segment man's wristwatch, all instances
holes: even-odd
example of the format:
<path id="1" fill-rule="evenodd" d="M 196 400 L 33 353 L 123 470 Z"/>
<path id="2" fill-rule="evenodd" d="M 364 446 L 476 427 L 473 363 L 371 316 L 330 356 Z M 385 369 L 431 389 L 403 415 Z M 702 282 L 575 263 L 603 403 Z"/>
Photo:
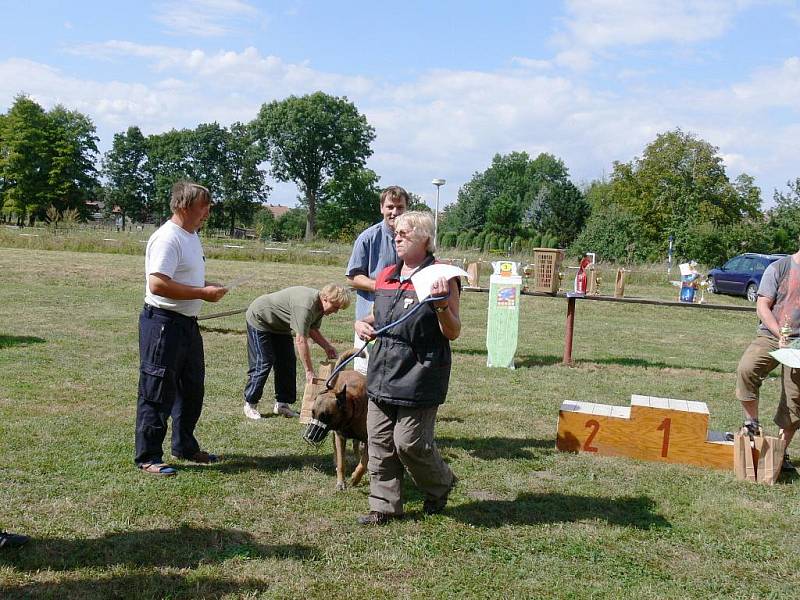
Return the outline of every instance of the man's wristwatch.
<path id="1" fill-rule="evenodd" d="M 446 311 L 448 309 L 449 305 L 445 304 L 444 306 L 435 306 L 434 304 L 434 309 L 436 313 L 442 313 Z"/>

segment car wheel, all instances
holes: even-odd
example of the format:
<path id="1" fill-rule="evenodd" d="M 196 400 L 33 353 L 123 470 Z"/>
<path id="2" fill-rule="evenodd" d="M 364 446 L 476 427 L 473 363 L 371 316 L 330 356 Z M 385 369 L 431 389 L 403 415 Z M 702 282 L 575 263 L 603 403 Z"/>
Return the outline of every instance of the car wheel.
<path id="1" fill-rule="evenodd" d="M 756 302 L 757 296 L 757 287 L 754 283 L 750 283 L 746 289 L 746 293 L 747 299 L 751 302 Z"/>
<path id="2" fill-rule="evenodd" d="M 708 285 L 707 287 L 709 292 L 715 294 L 719 293 L 717 288 L 716 283 L 713 277 L 709 277 L 707 281 L 708 281 Z"/>

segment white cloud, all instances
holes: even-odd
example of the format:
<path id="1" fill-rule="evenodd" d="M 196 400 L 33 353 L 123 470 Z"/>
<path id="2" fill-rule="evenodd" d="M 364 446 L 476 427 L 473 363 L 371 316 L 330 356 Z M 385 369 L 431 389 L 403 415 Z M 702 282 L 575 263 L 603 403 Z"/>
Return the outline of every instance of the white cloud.
<path id="1" fill-rule="evenodd" d="M 411 81 L 376 80 L 319 71 L 307 63 L 290 63 L 277 56 L 264 56 L 252 47 L 239 52 L 215 52 L 113 41 L 73 50 L 84 54 L 128 64 L 139 61 L 148 66 L 156 77 L 133 82 L 80 79 L 40 63 L 15 58 L 0 62 L 0 106 L 9 106 L 17 92 L 26 91 L 47 108 L 58 102 L 89 114 L 98 126 L 103 148 L 108 148 L 112 134 L 136 123 L 148 134 L 215 121 L 225 124 L 253 119 L 263 102 L 320 90 L 331 94 L 348 96 L 376 129 L 377 136 L 369 166 L 382 176 L 382 184 L 398 183 L 430 200 L 434 194 L 430 179 L 443 176 L 449 182 L 442 190 L 443 205 L 455 199 L 458 188 L 476 171 L 486 169 L 495 153 L 526 151 L 533 156 L 548 151 L 564 161 L 576 182 L 609 174 L 613 160 L 628 162 L 660 133 L 680 127 L 718 146 L 733 178 L 743 170 L 757 177 L 769 198 L 773 187 L 782 187 L 787 179 L 797 176 L 796 156 L 800 153 L 800 125 L 786 125 L 770 118 L 774 107 L 793 112 L 800 89 L 800 58 L 791 58 L 774 67 L 757 71 L 734 84 L 719 88 L 669 89 L 646 86 L 620 94 L 601 92 L 574 74 L 520 59 L 512 61 L 520 67 L 497 72 L 430 69 Z"/>
<path id="2" fill-rule="evenodd" d="M 125 41 L 111 40 L 103 43 L 82 45 L 71 48 L 70 52 L 96 58 L 125 61 L 135 58 L 145 59 L 157 73 L 173 72 L 216 89 L 247 89 L 250 94 L 263 94 L 274 97 L 332 88 L 340 89 L 339 93 L 350 94 L 363 93 L 374 85 L 367 77 L 334 74 L 315 70 L 306 63 L 287 63 L 278 57 L 270 55 L 264 56 L 255 48 L 249 47 L 240 52 L 221 50 L 213 54 L 199 49 L 190 50 L 166 46 L 143 45 Z"/>
<path id="3" fill-rule="evenodd" d="M 568 0 L 567 9 L 569 16 L 565 24 L 570 42 L 584 48 L 601 48 L 624 45 L 638 45 L 656 42 L 693 43 L 718 37 L 726 31 L 736 13 L 750 3 L 745 1 L 721 0 L 672 0 L 668 2 L 655 2 L 636 0 Z"/>
<path id="4" fill-rule="evenodd" d="M 552 61 L 546 60 L 534 59 L 516 56 L 512 58 L 512 63 L 516 64 L 523 68 L 537 70 L 548 70 L 553 68 Z"/>
<path id="5" fill-rule="evenodd" d="M 260 11 L 252 5 L 241 0 L 167 0 L 156 4 L 154 20 L 166 26 L 169 33 L 207 37 L 216 37 L 228 35 L 243 27 L 250 21 L 259 17 Z"/>

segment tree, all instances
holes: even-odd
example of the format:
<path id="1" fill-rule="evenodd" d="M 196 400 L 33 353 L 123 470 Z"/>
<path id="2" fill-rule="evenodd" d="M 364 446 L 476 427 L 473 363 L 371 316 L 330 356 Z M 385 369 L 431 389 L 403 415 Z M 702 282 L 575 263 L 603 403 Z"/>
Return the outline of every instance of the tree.
<path id="1" fill-rule="evenodd" d="M 257 237 L 262 240 L 270 240 L 276 238 L 278 229 L 277 226 L 277 222 L 271 210 L 267 207 L 261 207 L 255 213 L 253 221 Z"/>
<path id="2" fill-rule="evenodd" d="M 303 238 L 308 217 L 306 208 L 292 208 L 285 213 L 277 220 L 276 229 L 276 236 L 279 241 L 283 241 Z"/>
<path id="3" fill-rule="evenodd" d="M 148 210 L 150 217 L 161 223 L 168 219 L 171 213 L 169 206 L 172 185 L 179 179 L 188 178 L 193 178 L 193 171 L 190 159 L 189 144 L 189 139 L 192 134 L 189 130 L 173 130 L 167 132 L 147 137 L 147 148 L 148 158 L 146 165 L 148 176 L 153 183 L 153 192 Z"/>
<path id="4" fill-rule="evenodd" d="M 519 202 L 512 199 L 506 196 L 501 196 L 494 201 L 490 206 L 487 212 L 486 219 L 486 229 L 493 233 L 509 233 L 516 236 L 522 226 L 522 211 Z"/>
<path id="5" fill-rule="evenodd" d="M 22 224 L 24 217 L 29 216 L 32 225 L 38 213 L 43 217 L 50 202 L 48 177 L 51 169 L 50 133 L 50 125 L 48 117 L 42 107 L 28 97 L 20 95 L 15 100 L 2 122 L 3 129 L 0 133 L 0 143 L 2 147 L 0 154 L 0 170 L 3 179 L 4 209 L 13 211 L 17 214 L 18 224 Z"/>
<path id="6" fill-rule="evenodd" d="M 261 161 L 261 155 L 248 127 L 237 121 L 228 130 L 215 122 L 210 124 L 201 124 L 193 131 L 185 132 L 187 160 L 192 177 L 199 183 L 209 188 L 216 200 L 210 220 L 211 227 L 218 227 L 226 223 L 232 236 L 237 221 L 248 225 L 252 221 L 253 215 L 260 203 L 267 199 L 270 189 L 265 180 L 265 173 L 257 167 Z"/>
<path id="7" fill-rule="evenodd" d="M 409 200 L 407 208 L 408 211 L 419 211 L 433 213 L 432 209 L 425 203 L 420 195 L 416 193 L 412 192 L 408 192 L 409 196 Z"/>
<path id="8" fill-rule="evenodd" d="M 147 218 L 149 201 L 152 196 L 154 182 L 152 178 L 152 173 L 147 167 L 148 154 L 147 141 L 138 127 L 132 126 L 124 133 L 118 133 L 114 135 L 111 149 L 105 154 L 103 162 L 103 173 L 107 181 L 107 200 L 120 208 L 124 228 L 125 219 L 131 218 L 143 223 Z"/>
<path id="9" fill-rule="evenodd" d="M 82 217 L 86 215 L 86 200 L 94 195 L 99 185 L 95 165 L 98 138 L 95 133 L 95 126 L 87 116 L 77 111 L 70 111 L 59 105 L 48 112 L 30 98 L 20 95 L 0 122 L 0 186 L 4 214 L 15 213 L 20 224 L 27 215 L 31 224 L 37 219 L 44 219 L 49 208 L 62 214 L 72 210 Z"/>
<path id="10" fill-rule="evenodd" d="M 787 192 L 780 192 L 776 189 L 773 196 L 776 205 L 767 212 L 767 224 L 772 231 L 776 246 L 771 250 L 774 252 L 793 253 L 797 251 L 800 234 L 800 177 L 787 183 Z"/>
<path id="11" fill-rule="evenodd" d="M 261 155 L 250 128 L 243 123 L 235 122 L 226 130 L 224 151 L 225 159 L 221 180 L 222 210 L 227 218 L 232 232 L 237 220 L 245 224 L 250 223 L 258 206 L 267 199 L 271 190 L 267 184 L 265 172 L 258 167 L 261 162 Z"/>
<path id="12" fill-rule="evenodd" d="M 459 190 L 457 202 L 446 209 L 442 221 L 442 229 L 450 231 L 483 230 L 498 232 L 514 236 L 522 234 L 531 237 L 533 230 L 555 234 L 561 245 L 569 244 L 581 229 L 590 210 L 581 193 L 569 179 L 568 170 L 562 161 L 545 152 L 532 159 L 524 152 L 513 152 L 507 155 L 495 155 L 490 166 L 486 171 L 477 173 Z"/>
<path id="13" fill-rule="evenodd" d="M 354 171 L 345 173 L 336 178 L 330 180 L 324 185 L 319 198 L 317 220 L 319 234 L 327 239 L 352 242 L 363 229 L 381 220 L 380 205 L 380 190 L 378 186 L 379 177 L 371 169 L 359 169 Z"/>
<path id="14" fill-rule="evenodd" d="M 590 213 L 590 206 L 576 186 L 570 181 L 566 180 L 553 184 L 545 184 L 540 188 L 539 195 L 533 209 L 533 221 L 535 228 L 539 231 L 549 233 L 555 237 L 559 247 L 565 247 L 574 241 L 583 228 L 586 220 Z"/>
<path id="15" fill-rule="evenodd" d="M 668 235 L 674 234 L 677 254 L 683 254 L 690 230 L 697 223 L 709 223 L 719 228 L 759 215 L 760 198 L 748 177 L 740 178 L 736 186 L 730 182 L 717 148 L 706 142 L 678 129 L 660 135 L 646 147 L 641 158 L 637 158 L 629 163 L 615 163 L 611 179 L 613 200 L 636 216 L 641 226 L 640 239 L 664 246 Z"/>
<path id="16" fill-rule="evenodd" d="M 99 186 L 98 173 L 95 163 L 98 154 L 96 129 L 90 118 L 77 111 L 70 111 L 58 104 L 47 115 L 50 122 L 49 132 L 51 157 L 48 176 L 49 194 L 53 204 L 62 214 L 69 210 L 77 211 L 81 218 L 87 217 L 86 201 L 93 196 Z"/>
<path id="17" fill-rule="evenodd" d="M 306 240 L 312 239 L 316 233 L 317 200 L 326 182 L 363 167 L 367 158 L 371 155 L 370 143 L 375 139 L 374 130 L 352 104 L 345 98 L 333 97 L 320 92 L 300 97 L 292 96 L 282 101 L 275 101 L 263 105 L 252 125 L 266 157 L 271 163 L 271 174 L 279 181 L 295 181 L 303 195 L 303 203 L 307 209 Z"/>
<path id="18" fill-rule="evenodd" d="M 593 211 L 584 228 L 570 247 L 570 253 L 576 255 L 582 255 L 588 252 L 594 252 L 601 260 L 623 261 L 627 262 L 653 260 L 659 259 L 656 246 L 640 238 L 641 225 L 637 217 L 630 212 L 615 204 L 611 204 Z"/>
<path id="19" fill-rule="evenodd" d="M 525 210 L 533 197 L 532 187 L 534 182 L 529 176 L 528 170 L 531 160 L 526 152 L 513 152 L 505 156 L 497 154 L 493 157 L 492 164 L 483 172 L 476 172 L 470 180 L 459 189 L 456 203 L 446 208 L 441 224 L 442 229 L 458 231 L 467 229 L 479 232 L 486 227 L 488 209 L 498 198 L 512 199 L 517 202 L 521 210 Z"/>

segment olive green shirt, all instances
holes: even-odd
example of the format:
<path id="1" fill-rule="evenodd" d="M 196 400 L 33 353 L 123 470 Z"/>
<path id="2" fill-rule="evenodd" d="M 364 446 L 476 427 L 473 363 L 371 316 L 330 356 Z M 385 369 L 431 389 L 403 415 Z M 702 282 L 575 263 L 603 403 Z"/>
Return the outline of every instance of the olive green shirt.
<path id="1" fill-rule="evenodd" d="M 323 309 L 318 290 L 302 286 L 294 286 L 273 293 L 262 295 L 251 303 L 246 313 L 246 320 L 249 325 L 258 330 L 278 334 L 289 335 L 293 332 L 308 337 L 310 329 L 319 329 L 323 315 Z"/>

